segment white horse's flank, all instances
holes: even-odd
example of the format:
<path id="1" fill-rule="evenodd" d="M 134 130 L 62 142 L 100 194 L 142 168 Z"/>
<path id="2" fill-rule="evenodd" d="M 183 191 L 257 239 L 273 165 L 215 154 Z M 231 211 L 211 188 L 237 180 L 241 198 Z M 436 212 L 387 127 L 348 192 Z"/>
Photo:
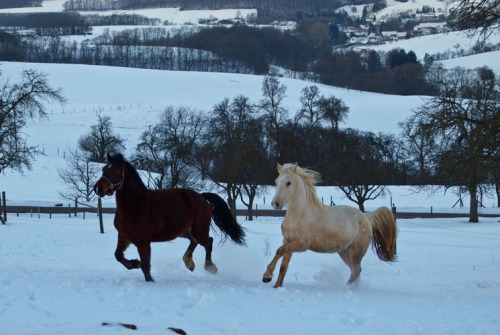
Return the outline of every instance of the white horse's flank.
<path id="1" fill-rule="evenodd" d="M 319 180 L 319 174 L 314 171 L 301 168 L 294 164 L 278 165 L 279 176 L 276 180 L 276 192 L 271 205 L 276 209 L 287 208 L 286 215 L 282 223 L 283 245 L 277 249 L 275 256 L 268 266 L 263 278 L 264 283 L 271 281 L 273 273 L 279 258 L 283 257 L 278 278 L 274 287 L 281 287 L 293 252 L 300 252 L 308 250 L 324 253 L 333 253 L 337 252 L 352 272 L 348 282 L 350 285 L 358 279 L 361 271 L 361 261 L 373 239 L 375 250 L 380 259 L 386 261 L 393 261 L 395 257 L 395 247 L 397 232 L 396 223 L 390 210 L 386 207 L 382 207 L 371 213 L 365 214 L 356 208 L 348 206 L 325 206 L 316 194 L 315 185 Z"/>

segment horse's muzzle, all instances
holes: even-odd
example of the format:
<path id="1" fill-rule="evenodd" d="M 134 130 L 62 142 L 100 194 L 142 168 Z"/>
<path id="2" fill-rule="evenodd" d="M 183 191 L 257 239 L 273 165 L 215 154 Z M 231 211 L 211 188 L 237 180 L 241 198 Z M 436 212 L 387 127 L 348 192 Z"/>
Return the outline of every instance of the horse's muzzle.
<path id="1" fill-rule="evenodd" d="M 107 192 L 104 189 L 102 185 L 96 184 L 93 189 L 96 194 L 100 197 L 104 197 L 106 195 L 110 196 L 114 193 L 112 189 L 109 188 Z"/>
<path id="2" fill-rule="evenodd" d="M 272 207 L 276 210 L 278 210 L 282 208 L 282 204 L 281 206 L 280 203 L 277 201 L 273 199 L 272 203 Z"/>
<path id="3" fill-rule="evenodd" d="M 103 190 L 102 186 L 99 186 L 96 184 L 93 189 L 96 194 L 100 197 L 104 196 L 103 191 Z"/>

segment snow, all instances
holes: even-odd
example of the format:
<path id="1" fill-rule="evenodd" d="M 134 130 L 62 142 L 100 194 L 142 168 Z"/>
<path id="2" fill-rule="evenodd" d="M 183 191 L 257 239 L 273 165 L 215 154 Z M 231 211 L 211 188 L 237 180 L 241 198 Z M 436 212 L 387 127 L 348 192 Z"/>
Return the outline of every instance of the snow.
<path id="1" fill-rule="evenodd" d="M 412 0 L 405 2 L 401 2 L 394 0 L 386 0 L 387 7 L 375 13 L 377 19 L 387 19 L 391 17 L 399 16 L 400 13 L 404 13 L 406 12 L 410 13 L 415 14 L 417 10 L 422 10 L 423 6 L 427 6 L 435 9 L 437 15 L 442 14 L 447 14 L 449 10 L 448 6 L 447 1 L 431 0 Z"/>
<path id="2" fill-rule="evenodd" d="M 390 264 L 381 262 L 370 249 L 362 261 L 363 271 L 358 284 L 352 287 L 345 284 L 349 276 L 349 270 L 337 255 L 308 252 L 293 255 L 283 288 L 272 289 L 273 282 L 265 285 L 260 280 L 275 250 L 281 243 L 280 218 L 259 218 L 252 222 L 237 218 L 247 231 L 247 248 L 228 242 L 214 245 L 213 259 L 220 271 L 214 276 L 203 270 L 204 251 L 199 247 L 193 255 L 198 267 L 192 273 L 185 268 L 181 258 L 188 244 L 183 238 L 169 243 L 157 243 L 152 245 L 152 273 L 156 283 L 146 283 L 140 270 L 128 271 L 114 259 L 116 236 L 111 215 L 104 215 L 105 234 L 100 234 L 97 216 L 69 218 L 65 215 L 35 217 L 8 215 L 8 225 L 0 225 L 0 252 L 2 256 L 2 273 L 0 277 L 0 318 L 3 333 L 10 334 L 126 334 L 132 331 L 119 326 L 103 327 L 102 322 L 135 324 L 140 334 L 169 333 L 167 327 L 181 328 L 189 334 L 331 334 L 333 330 L 340 334 L 494 334 L 500 331 L 499 301 L 500 297 L 500 218 L 482 219 L 479 224 L 468 224 L 465 219 L 426 219 L 398 220 L 398 261 Z M 137 250 L 132 246 L 126 251 L 127 258 L 137 258 Z"/>
<path id="3" fill-rule="evenodd" d="M 496 62 L 492 63 L 489 61 L 492 59 L 500 59 L 500 51 L 491 51 L 493 52 L 484 53 L 445 60 L 439 61 L 444 67 L 448 68 L 452 68 L 458 66 L 462 66 L 466 65 L 467 67 L 472 69 L 480 67 L 487 65 L 495 72 L 497 76 L 500 76 L 500 62 Z"/>
<path id="4" fill-rule="evenodd" d="M 426 53 L 430 55 L 438 53 L 443 53 L 447 51 L 456 51 L 456 46 L 467 51 L 473 47 L 481 37 L 477 36 L 470 38 L 465 32 L 459 31 L 455 31 L 453 32 L 423 36 L 400 40 L 379 45 L 362 46 L 363 50 L 367 48 L 377 51 L 389 51 L 396 48 L 400 48 L 406 50 L 407 52 L 411 50 L 414 51 L 418 59 L 422 61 Z M 496 44 L 500 43 L 500 31 L 488 37 L 487 42 L 492 44 Z M 493 63 L 499 63 L 494 61 L 496 58 L 490 56 Z"/>
<path id="5" fill-rule="evenodd" d="M 149 9 L 125 10 L 91 12 L 93 11 L 83 12 L 79 12 L 83 15 L 88 15 L 97 14 L 103 16 L 117 14 L 132 14 L 141 15 L 150 18 L 160 19 L 162 23 L 167 20 L 170 24 L 181 25 L 188 23 L 193 24 L 198 24 L 198 19 L 205 19 L 211 16 L 220 20 L 227 19 L 232 19 L 236 18 L 239 12 L 240 17 L 245 18 L 249 15 L 257 13 L 256 9 L 232 9 L 210 10 L 180 10 L 180 8 L 153 8 Z M 63 4 L 67 0 L 43 0 L 43 7 L 32 7 L 18 8 L 0 9 L 0 13 L 29 13 L 52 12 L 60 12 L 64 10 Z"/>

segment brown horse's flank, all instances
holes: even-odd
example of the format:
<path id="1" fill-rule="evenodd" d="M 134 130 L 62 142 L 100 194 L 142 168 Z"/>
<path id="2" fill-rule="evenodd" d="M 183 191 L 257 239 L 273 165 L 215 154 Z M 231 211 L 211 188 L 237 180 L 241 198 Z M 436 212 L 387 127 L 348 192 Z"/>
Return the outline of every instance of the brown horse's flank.
<path id="1" fill-rule="evenodd" d="M 94 188 L 95 192 L 100 196 L 116 194 L 117 208 L 114 221 L 114 225 L 118 232 L 118 240 L 115 255 L 116 259 L 128 269 L 142 268 L 146 281 L 153 281 L 150 271 L 151 242 L 169 241 L 179 237 L 187 238 L 190 243 L 183 257 L 184 264 L 189 270 L 193 271 L 195 267 L 192 256 L 196 246 L 200 243 L 206 250 L 205 269 L 212 273 L 217 273 L 217 268 L 211 258 L 213 239 L 209 234 L 213 213 L 219 213 L 214 218 L 214 222 L 222 231 L 226 235 L 239 244 L 244 244 L 244 232 L 242 228 L 231 215 L 226 203 L 218 195 L 209 193 L 201 194 L 189 189 L 176 189 L 150 190 L 145 186 L 135 168 L 119 154 L 113 157 L 108 155 L 108 164 L 103 169 L 103 175 Z M 124 252 L 132 242 L 136 246 L 141 260 L 129 260 L 124 257 Z"/>

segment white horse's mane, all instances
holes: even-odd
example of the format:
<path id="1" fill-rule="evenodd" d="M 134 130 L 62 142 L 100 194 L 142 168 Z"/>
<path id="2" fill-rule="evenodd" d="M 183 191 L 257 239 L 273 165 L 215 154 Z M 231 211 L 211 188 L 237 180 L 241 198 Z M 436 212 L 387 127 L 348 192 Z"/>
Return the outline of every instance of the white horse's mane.
<path id="1" fill-rule="evenodd" d="M 317 209 L 324 210 L 325 206 L 317 195 L 316 188 L 317 183 L 321 182 L 321 176 L 318 172 L 305 168 L 301 168 L 295 164 L 287 163 L 282 166 L 283 172 L 287 172 L 296 175 L 300 177 L 306 187 L 306 191 L 308 204 L 312 207 Z"/>

